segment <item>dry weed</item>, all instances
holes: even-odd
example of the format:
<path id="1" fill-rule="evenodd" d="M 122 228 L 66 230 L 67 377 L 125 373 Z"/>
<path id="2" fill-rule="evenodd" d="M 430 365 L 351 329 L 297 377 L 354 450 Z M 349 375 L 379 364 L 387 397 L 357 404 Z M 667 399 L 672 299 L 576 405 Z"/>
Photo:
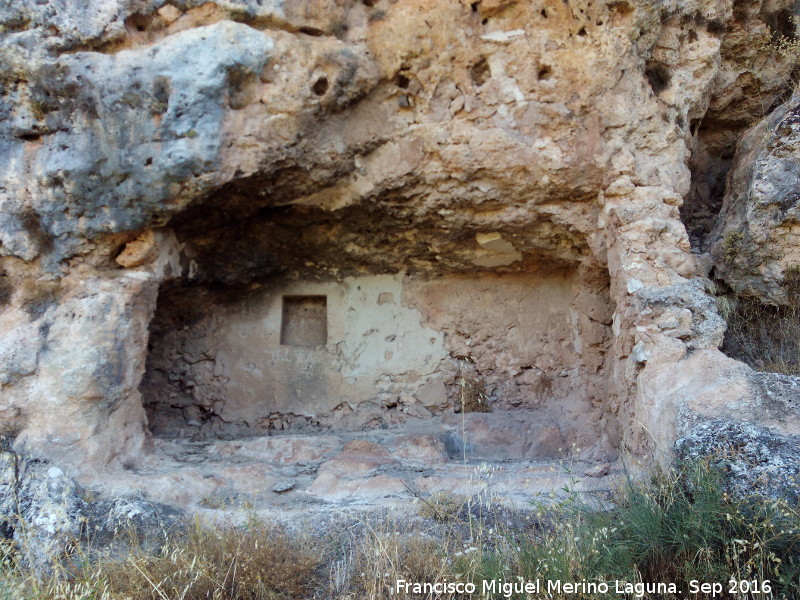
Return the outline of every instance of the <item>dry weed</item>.
<path id="1" fill-rule="evenodd" d="M 315 550 L 309 542 L 292 537 L 277 526 L 262 524 L 252 524 L 244 529 L 231 526 L 212 527 L 196 522 L 184 538 L 175 540 L 167 544 L 158 555 L 133 552 L 126 561 L 106 564 L 103 571 L 111 589 L 124 594 L 132 600 L 162 600 L 178 598 L 189 600 L 212 598 L 216 600 L 270 600 L 308 597 L 319 583 L 317 574 L 325 555 Z"/>
<path id="2" fill-rule="evenodd" d="M 754 298 L 745 297 L 727 298 L 718 303 L 720 310 L 728 325 L 723 346 L 725 352 L 759 370 L 794 375 L 800 374 L 800 271 L 789 268 L 782 283 L 786 293 L 786 303 L 779 306 L 765 304 Z"/>

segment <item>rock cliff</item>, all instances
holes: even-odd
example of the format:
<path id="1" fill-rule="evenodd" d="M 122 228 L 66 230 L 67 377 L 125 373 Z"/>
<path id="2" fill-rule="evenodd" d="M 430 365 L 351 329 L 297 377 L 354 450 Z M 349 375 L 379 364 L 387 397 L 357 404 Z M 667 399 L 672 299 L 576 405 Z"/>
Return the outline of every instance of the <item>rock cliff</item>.
<path id="1" fill-rule="evenodd" d="M 709 419 L 754 420 L 773 435 L 796 435 L 795 395 L 784 381 L 779 394 L 749 367 L 719 352 L 725 330 L 709 275 L 770 302 L 781 302 L 781 278 L 793 264 L 797 195 L 797 95 L 788 100 L 797 57 L 775 48 L 795 36 L 797 4 L 789 0 L 491 0 L 438 2 L 433 0 L 173 0 L 94 0 L 86 3 L 21 1 L 0 3 L 0 303 L 0 426 L 19 452 L 54 461 L 85 485 L 122 477 L 127 487 L 148 487 L 137 466 L 160 447 L 152 435 L 226 437 L 301 428 L 370 429 L 459 411 L 467 392 L 497 409 L 533 413 L 545 457 L 570 453 L 585 460 L 610 460 L 624 452 L 644 464 L 667 456 L 676 438 L 692 439 Z M 749 241 L 747 256 L 733 257 L 729 249 L 737 235 Z"/>

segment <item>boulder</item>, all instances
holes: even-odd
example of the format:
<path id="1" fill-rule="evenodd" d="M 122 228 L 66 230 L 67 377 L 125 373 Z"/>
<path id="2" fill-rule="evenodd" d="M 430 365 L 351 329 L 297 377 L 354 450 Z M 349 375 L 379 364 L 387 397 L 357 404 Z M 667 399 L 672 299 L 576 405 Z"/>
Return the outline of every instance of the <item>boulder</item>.
<path id="1" fill-rule="evenodd" d="M 765 304 L 780 305 L 796 302 L 800 289 L 800 149 L 800 93 L 796 92 L 792 97 L 759 122 L 742 137 L 730 172 L 722 210 L 710 238 L 710 250 L 713 256 L 716 274 L 738 294 L 755 298 Z"/>
<path id="2" fill-rule="evenodd" d="M 37 572 L 47 572 L 60 560 L 64 559 L 79 548 L 83 551 L 107 548 L 113 543 L 120 547 L 135 539 L 147 545 L 156 544 L 178 525 L 181 517 L 178 511 L 148 500 L 140 495 L 119 495 L 112 497 L 103 497 L 87 492 L 60 468 L 47 461 L 21 456 L 7 448 L 0 452 L 0 536 L 13 540 L 22 560 Z"/>

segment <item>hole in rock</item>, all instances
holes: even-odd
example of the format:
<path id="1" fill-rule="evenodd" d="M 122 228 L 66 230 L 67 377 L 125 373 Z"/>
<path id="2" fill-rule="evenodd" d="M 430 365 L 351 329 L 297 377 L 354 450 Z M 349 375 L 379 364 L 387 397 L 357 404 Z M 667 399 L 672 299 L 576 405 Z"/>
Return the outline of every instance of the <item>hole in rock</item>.
<path id="1" fill-rule="evenodd" d="M 632 13 L 634 10 L 633 6 L 624 0 L 616 0 L 608 4 L 608 8 L 616 12 L 621 15 L 626 15 Z"/>
<path id="2" fill-rule="evenodd" d="M 124 23 L 125 27 L 128 32 L 146 33 L 149 32 L 155 28 L 154 16 L 140 13 L 134 13 L 125 19 Z"/>
<path id="3" fill-rule="evenodd" d="M 794 16 L 789 8 L 783 8 L 776 11 L 769 13 L 762 17 L 769 28 L 774 39 L 784 38 L 788 40 L 793 41 L 797 39 L 795 14 Z"/>
<path id="4" fill-rule="evenodd" d="M 669 87 L 671 80 L 671 76 L 669 71 L 666 66 L 660 63 L 649 63 L 645 70 L 645 76 L 653 92 L 657 95 Z"/>
<path id="5" fill-rule="evenodd" d="M 153 100 L 151 106 L 151 112 L 154 114 L 164 114 L 168 109 L 171 91 L 171 83 L 169 79 L 163 76 L 155 77 L 153 84 Z"/>
<path id="6" fill-rule="evenodd" d="M 482 86 L 492 76 L 488 62 L 484 56 L 470 68 L 470 73 L 472 80 L 476 87 Z"/>
<path id="7" fill-rule="evenodd" d="M 328 91 L 329 83 L 327 77 L 321 77 L 313 84 L 312 89 L 314 93 L 318 96 L 322 96 Z"/>
<path id="8" fill-rule="evenodd" d="M 689 129 L 692 135 L 691 157 L 689 164 L 691 175 L 691 187 L 680 208 L 680 215 L 688 233 L 692 248 L 701 251 L 706 251 L 707 237 L 714 227 L 723 204 L 727 177 L 733 161 L 736 144 L 731 142 L 730 124 L 726 122 L 718 122 L 710 118 L 694 119 L 689 122 Z"/>
<path id="9" fill-rule="evenodd" d="M 304 26 L 299 28 L 300 32 L 310 36 L 319 37 L 324 35 L 325 31 L 321 29 L 313 27 L 308 26 Z"/>
<path id="10" fill-rule="evenodd" d="M 550 66 L 546 65 L 541 65 L 537 73 L 538 80 L 545 80 L 549 79 L 552 75 L 552 70 Z"/>

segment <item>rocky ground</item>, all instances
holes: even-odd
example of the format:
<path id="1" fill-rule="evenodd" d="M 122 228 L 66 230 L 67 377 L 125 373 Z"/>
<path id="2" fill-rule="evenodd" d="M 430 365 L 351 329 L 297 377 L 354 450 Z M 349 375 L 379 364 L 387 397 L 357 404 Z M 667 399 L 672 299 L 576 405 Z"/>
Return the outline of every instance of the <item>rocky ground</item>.
<path id="1" fill-rule="evenodd" d="M 132 526 L 145 541 L 175 527 L 188 513 L 222 523 L 246 523 L 256 517 L 308 535 L 309 526 L 321 536 L 342 525 L 381 518 L 381 514 L 417 519 L 421 509 L 435 515 L 438 505 L 450 510 L 472 498 L 484 511 L 493 506 L 503 514 L 517 516 L 560 502 L 580 499 L 601 508 L 622 483 L 622 463 L 600 464 L 570 459 L 531 459 L 542 455 L 536 445 L 547 444 L 533 419 L 518 413 L 473 413 L 443 421 L 420 420 L 395 429 L 357 432 L 280 433 L 276 435 L 225 440 L 155 438 L 153 451 L 136 464 L 94 486 L 82 489 L 56 466 L 5 452 L 0 479 L 3 495 L 0 513 L 7 515 L 4 535 L 16 539 L 33 565 L 46 566 L 68 543 L 108 544 Z M 566 449 L 551 447 L 552 454 L 568 456 Z M 170 507 L 185 507 L 184 517 Z"/>

